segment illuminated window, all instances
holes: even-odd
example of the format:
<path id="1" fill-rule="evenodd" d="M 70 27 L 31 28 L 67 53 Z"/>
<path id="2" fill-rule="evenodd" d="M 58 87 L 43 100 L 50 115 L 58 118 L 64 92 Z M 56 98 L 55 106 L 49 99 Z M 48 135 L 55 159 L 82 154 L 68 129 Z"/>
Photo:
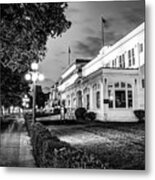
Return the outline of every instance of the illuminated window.
<path id="1" fill-rule="evenodd" d="M 109 108 L 113 108 L 113 94 L 111 89 L 109 90 L 108 91 L 109 103 Z"/>

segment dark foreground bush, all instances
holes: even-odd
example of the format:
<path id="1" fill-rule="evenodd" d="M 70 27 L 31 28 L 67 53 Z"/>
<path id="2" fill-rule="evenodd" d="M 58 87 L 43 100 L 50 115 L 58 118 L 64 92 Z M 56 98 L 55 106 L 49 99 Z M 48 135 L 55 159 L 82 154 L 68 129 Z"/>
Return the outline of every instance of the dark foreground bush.
<path id="1" fill-rule="evenodd" d="M 56 136 L 52 135 L 51 134 L 44 126 L 39 123 L 36 123 L 36 124 L 32 126 L 32 131 L 31 135 L 33 150 L 34 157 L 37 165 L 39 167 L 61 168 L 96 168 L 100 169 L 101 168 L 105 168 L 104 164 L 92 154 L 89 154 L 85 151 L 80 150 L 70 146 L 68 143 L 60 141 Z"/>
<path id="2" fill-rule="evenodd" d="M 79 109 L 78 107 L 75 111 L 75 116 L 77 120 L 84 120 L 85 119 L 85 115 L 87 111 L 86 110 L 85 108 L 81 107 Z"/>
<path id="3" fill-rule="evenodd" d="M 92 112 L 89 112 L 85 113 L 85 120 L 90 121 L 94 121 L 96 118 L 96 113 Z"/>
<path id="4" fill-rule="evenodd" d="M 138 118 L 139 122 L 143 122 L 145 119 L 145 111 L 143 110 L 134 110 L 134 113 L 137 118 Z"/>
<path id="5" fill-rule="evenodd" d="M 14 122 L 14 119 L 12 119 L 8 117 L 1 117 L 0 121 L 1 119 L 0 130 L 1 132 L 6 131 L 4 130 L 9 129 L 10 125 L 11 127 Z"/>

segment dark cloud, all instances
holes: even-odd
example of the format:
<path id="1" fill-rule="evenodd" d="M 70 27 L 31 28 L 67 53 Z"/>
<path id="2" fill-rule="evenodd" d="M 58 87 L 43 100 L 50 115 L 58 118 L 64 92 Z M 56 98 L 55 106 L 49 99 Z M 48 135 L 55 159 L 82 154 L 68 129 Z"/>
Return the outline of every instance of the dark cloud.
<path id="1" fill-rule="evenodd" d="M 104 35 L 105 41 L 105 45 L 112 45 L 121 38 L 122 38 L 123 35 L 115 32 L 113 31 L 109 32 L 106 32 Z"/>
<path id="2" fill-rule="evenodd" d="M 74 52 L 77 54 L 79 54 L 85 57 L 94 57 L 98 54 L 99 50 L 101 47 L 101 39 L 97 38 L 99 37 L 94 37 L 90 36 L 89 37 L 88 36 L 84 42 L 82 42 L 78 41 L 75 46 L 75 49 L 78 49 Z"/>
<path id="3" fill-rule="evenodd" d="M 136 25 L 142 23 L 145 19 L 145 10 L 143 6 L 141 7 L 137 7 L 132 9 L 128 9 L 128 11 L 124 11 L 122 12 L 123 18 L 123 20 L 124 18 L 126 22 L 132 25 L 138 26 Z"/>
<path id="4" fill-rule="evenodd" d="M 90 34 L 94 34 L 95 33 L 93 29 L 88 27 L 84 27 L 86 28 L 83 28 L 83 32 Z"/>

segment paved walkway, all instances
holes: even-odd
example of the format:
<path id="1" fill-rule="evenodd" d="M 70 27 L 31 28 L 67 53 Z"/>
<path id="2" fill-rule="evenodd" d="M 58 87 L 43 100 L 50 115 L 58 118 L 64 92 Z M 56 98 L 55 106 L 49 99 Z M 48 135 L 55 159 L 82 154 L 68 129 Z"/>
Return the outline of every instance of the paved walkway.
<path id="1" fill-rule="evenodd" d="M 5 132 L 1 133 L 1 136 L 0 141 L 1 139 L 0 146 L 0 166 L 11 167 L 35 167 L 35 162 L 32 153 L 32 149 L 30 141 L 30 137 L 29 137 L 25 127 L 24 124 L 24 120 L 23 118 L 18 116 L 16 120 L 14 122 Z"/>

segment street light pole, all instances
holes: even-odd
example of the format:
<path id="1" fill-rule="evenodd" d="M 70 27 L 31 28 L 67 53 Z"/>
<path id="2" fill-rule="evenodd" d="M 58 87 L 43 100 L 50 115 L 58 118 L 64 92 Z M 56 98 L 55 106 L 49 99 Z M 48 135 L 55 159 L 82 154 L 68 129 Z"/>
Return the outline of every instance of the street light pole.
<path id="1" fill-rule="evenodd" d="M 36 99 L 36 83 L 37 82 L 33 81 L 33 102 L 32 115 L 32 121 L 34 125 L 35 123 L 35 113 Z"/>
<path id="2" fill-rule="evenodd" d="M 35 109 L 36 103 L 36 82 L 39 81 L 43 81 L 44 79 L 44 75 L 40 73 L 36 70 L 38 70 L 38 64 L 34 62 L 31 64 L 31 67 L 32 71 L 31 71 L 25 75 L 25 79 L 28 80 L 32 80 L 33 84 L 33 100 L 32 115 L 32 122 L 34 125 L 36 121 L 35 116 L 35 111 L 36 107 Z"/>

